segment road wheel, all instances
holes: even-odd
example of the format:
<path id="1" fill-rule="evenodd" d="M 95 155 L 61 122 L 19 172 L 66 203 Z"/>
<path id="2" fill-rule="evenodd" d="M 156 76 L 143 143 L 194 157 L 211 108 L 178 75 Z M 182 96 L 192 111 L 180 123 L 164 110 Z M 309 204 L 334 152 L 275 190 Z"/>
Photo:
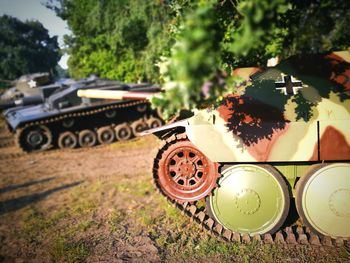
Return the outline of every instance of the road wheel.
<path id="1" fill-rule="evenodd" d="M 108 144 L 112 143 L 115 139 L 115 134 L 112 128 L 108 126 L 104 127 L 102 127 L 97 130 L 97 137 L 100 144 Z"/>
<path id="2" fill-rule="evenodd" d="M 285 220 L 289 211 L 290 199 L 289 191 L 286 183 L 281 175 L 272 166 L 266 165 L 260 165 L 242 164 L 232 166 L 224 170 L 221 177 L 218 182 L 218 187 L 214 189 L 213 193 L 207 200 L 209 213 L 214 216 L 214 219 L 227 228 L 235 232 L 246 233 L 251 235 L 269 233 L 274 233 L 281 227 Z"/>
<path id="3" fill-rule="evenodd" d="M 305 225 L 317 233 L 325 236 L 350 238 L 350 163 L 335 163 L 329 164 L 316 165 L 309 170 L 298 182 L 296 190 L 296 205 L 298 213 Z"/>
<path id="4" fill-rule="evenodd" d="M 115 127 L 115 131 L 116 139 L 119 141 L 126 141 L 132 138 L 132 130 L 130 126 L 126 123 L 122 124 L 120 124 Z"/>
<path id="5" fill-rule="evenodd" d="M 176 140 L 170 142 L 160 150 L 155 161 L 153 169 L 155 173 L 154 178 L 156 184 L 164 194 L 171 199 L 181 202 L 189 202 L 196 201 L 207 196 L 216 185 L 216 181 L 219 176 L 217 164 L 211 161 L 188 140 Z"/>
<path id="6" fill-rule="evenodd" d="M 68 131 L 67 131 L 60 134 L 58 140 L 58 144 L 59 148 L 64 149 L 66 148 L 71 149 L 75 148 L 77 146 L 78 142 L 77 136 L 72 132 Z"/>
<path id="7" fill-rule="evenodd" d="M 27 152 L 36 151 L 41 151 L 45 150 L 49 148 L 52 142 L 52 136 L 51 132 L 48 127 L 44 125 L 41 125 L 37 126 L 30 126 L 22 129 L 18 129 L 16 133 L 17 141 L 17 142 L 22 149 Z"/>
<path id="8" fill-rule="evenodd" d="M 82 131 L 79 134 L 79 145 L 82 147 L 91 147 L 95 145 L 97 141 L 96 135 L 94 131 L 87 129 Z"/>
<path id="9" fill-rule="evenodd" d="M 147 123 L 142 119 L 138 119 L 140 120 L 135 121 L 131 124 L 131 128 L 134 136 L 139 136 L 139 135 L 142 131 L 147 130 Z"/>
<path id="10" fill-rule="evenodd" d="M 156 117 L 154 117 L 152 116 L 151 118 L 147 120 L 147 122 L 148 128 L 153 129 L 151 128 L 156 128 L 162 126 L 163 124 L 162 120 Z"/>

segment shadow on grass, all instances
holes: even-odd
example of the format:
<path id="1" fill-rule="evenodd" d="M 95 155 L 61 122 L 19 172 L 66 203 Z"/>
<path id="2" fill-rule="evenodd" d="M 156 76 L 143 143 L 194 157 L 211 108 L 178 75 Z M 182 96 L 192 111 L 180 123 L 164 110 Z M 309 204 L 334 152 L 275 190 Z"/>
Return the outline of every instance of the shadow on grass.
<path id="1" fill-rule="evenodd" d="M 0 194 L 15 190 L 20 188 L 29 187 L 29 186 L 41 183 L 49 182 L 50 181 L 57 178 L 58 177 L 49 177 L 39 180 L 35 180 L 29 181 L 25 183 L 21 184 L 16 184 L 7 186 L 3 188 L 0 188 Z"/>
<path id="2" fill-rule="evenodd" d="M 54 188 L 40 193 L 36 193 L 31 195 L 28 195 L 13 199 L 1 202 L 0 203 L 0 215 L 1 215 L 18 210 L 32 203 L 38 202 L 39 201 L 56 192 L 73 187 L 74 187 L 82 183 L 82 181 L 78 181 L 70 184 L 66 184 L 59 187 Z"/>

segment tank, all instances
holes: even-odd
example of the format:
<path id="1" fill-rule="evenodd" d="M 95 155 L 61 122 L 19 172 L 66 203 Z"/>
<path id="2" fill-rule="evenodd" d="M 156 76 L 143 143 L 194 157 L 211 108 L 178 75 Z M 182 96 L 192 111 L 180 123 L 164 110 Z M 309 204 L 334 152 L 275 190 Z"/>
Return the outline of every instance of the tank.
<path id="1" fill-rule="evenodd" d="M 14 86 L 5 91 L 0 97 L 0 110 L 4 110 L 10 108 L 20 106 L 26 106 L 30 105 L 39 104 L 43 102 L 53 91 L 61 86 L 59 83 L 53 84 L 51 79 L 49 73 L 35 73 L 33 74 L 23 75 L 18 79 L 13 82 Z"/>
<path id="2" fill-rule="evenodd" d="M 75 82 L 70 85 L 64 85 L 56 90 L 41 104 L 33 106 L 11 108 L 3 112 L 7 124 L 9 128 L 15 135 L 17 145 L 25 152 L 40 151 L 58 147 L 62 148 L 89 147 L 99 144 L 105 144 L 110 143 L 116 140 L 121 141 L 128 140 L 138 135 L 139 132 L 147 128 L 160 126 L 162 122 L 156 111 L 152 110 L 148 101 L 142 100 L 135 101 L 126 99 L 121 101 L 83 98 L 77 96 L 78 89 L 90 89 L 92 88 L 102 90 L 107 89 L 125 91 L 142 92 L 146 91 L 151 92 L 159 91 L 159 87 L 151 84 L 128 84 L 94 77 Z"/>
<path id="3" fill-rule="evenodd" d="M 336 241 L 342 242 L 350 237 L 350 57 L 350 53 L 346 51 L 320 55 L 293 56 L 274 67 L 263 69 L 249 68 L 236 70 L 235 74 L 242 75 L 242 83 L 237 88 L 235 93 L 226 95 L 218 106 L 194 112 L 192 117 L 143 132 L 143 135 L 153 134 L 161 138 L 162 144 L 154 158 L 153 175 L 155 184 L 164 196 L 187 214 L 205 227 L 226 239 L 238 241 L 256 240 L 265 242 L 331 244 Z M 292 221 L 291 216 L 296 213 L 300 219 Z"/>
<path id="4" fill-rule="evenodd" d="M 40 95 L 40 90 L 39 92 L 38 87 L 46 85 L 51 84 L 53 83 L 50 77 L 49 73 L 44 72 L 42 73 L 36 73 L 24 75 L 17 79 L 12 82 L 14 86 L 3 93 L 0 98 L 2 100 L 12 100 L 22 98 L 22 97 L 27 96 Z"/>

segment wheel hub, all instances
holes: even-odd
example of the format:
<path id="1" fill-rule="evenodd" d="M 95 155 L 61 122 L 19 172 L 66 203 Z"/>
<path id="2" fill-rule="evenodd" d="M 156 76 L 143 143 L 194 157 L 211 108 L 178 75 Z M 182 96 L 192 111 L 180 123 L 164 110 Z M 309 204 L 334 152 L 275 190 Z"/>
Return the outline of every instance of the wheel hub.
<path id="1" fill-rule="evenodd" d="M 36 146 L 40 145 L 43 141 L 43 135 L 38 131 L 31 131 L 28 136 L 28 143 L 33 146 Z"/>
<path id="2" fill-rule="evenodd" d="M 73 141 L 71 137 L 66 137 L 64 140 L 65 145 L 67 146 L 71 144 L 72 142 L 73 144 Z"/>
<path id="3" fill-rule="evenodd" d="M 92 138 L 90 136 L 86 135 L 84 138 L 84 142 L 88 143 L 92 141 Z"/>
<path id="4" fill-rule="evenodd" d="M 128 133 L 129 132 L 125 129 L 121 129 L 120 132 L 121 137 L 125 137 Z"/>
<path id="5" fill-rule="evenodd" d="M 332 212 L 337 216 L 342 217 L 350 217 L 350 204 L 345 202 L 345 200 L 350 200 L 350 190 L 348 189 L 338 189 L 331 194 L 329 200 L 329 207 Z"/>
<path id="6" fill-rule="evenodd" d="M 141 125 L 141 124 L 137 126 L 136 129 L 137 132 L 141 132 L 145 129 L 144 125 Z"/>
<path id="7" fill-rule="evenodd" d="M 104 132 L 102 136 L 103 136 L 103 139 L 107 140 L 111 138 L 111 134 L 108 132 Z"/>
<path id="8" fill-rule="evenodd" d="M 180 162 L 177 168 L 178 174 L 181 177 L 186 179 L 190 179 L 190 178 L 194 177 L 196 170 L 195 165 L 191 162 L 187 160 L 184 160 Z"/>
<path id="9" fill-rule="evenodd" d="M 240 189 L 242 190 L 235 195 L 234 196 L 235 206 L 239 212 L 246 215 L 250 215 L 256 213 L 259 209 L 261 204 L 261 200 L 259 194 L 255 191 L 252 189 L 244 188 L 246 189 Z"/>

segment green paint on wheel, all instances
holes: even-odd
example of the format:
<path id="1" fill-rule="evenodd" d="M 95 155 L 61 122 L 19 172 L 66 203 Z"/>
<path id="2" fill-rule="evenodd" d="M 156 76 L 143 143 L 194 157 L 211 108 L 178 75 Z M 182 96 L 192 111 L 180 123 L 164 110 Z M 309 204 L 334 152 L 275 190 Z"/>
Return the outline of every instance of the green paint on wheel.
<path id="1" fill-rule="evenodd" d="M 285 220 L 289 209 L 289 194 L 287 186 L 281 175 L 272 167 L 268 165 L 238 165 L 229 167 L 222 172 L 222 176 L 219 181 L 219 186 L 214 190 L 213 194 L 209 199 L 209 207 L 210 211 L 216 220 L 228 229 L 235 232 L 246 233 L 253 235 L 255 234 L 272 233 L 279 229 Z"/>
<path id="2" fill-rule="evenodd" d="M 333 164 L 317 165 L 304 176 L 301 179 L 298 184 L 296 196 L 296 203 L 298 212 L 304 223 L 316 232 L 323 235 L 334 237 L 341 237 L 350 238 L 350 164 L 346 163 L 335 163 Z"/>

